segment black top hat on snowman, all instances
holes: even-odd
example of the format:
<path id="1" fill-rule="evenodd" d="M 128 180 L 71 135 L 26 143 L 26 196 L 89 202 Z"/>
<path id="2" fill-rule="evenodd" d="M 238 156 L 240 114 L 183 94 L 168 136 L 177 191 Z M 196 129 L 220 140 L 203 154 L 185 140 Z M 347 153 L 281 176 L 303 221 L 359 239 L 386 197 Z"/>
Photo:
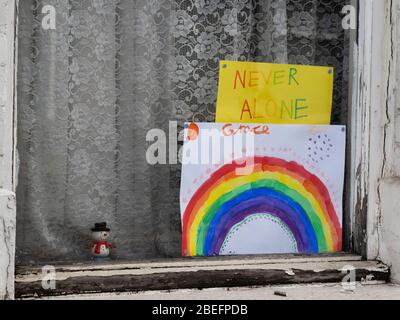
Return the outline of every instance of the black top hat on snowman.
<path id="1" fill-rule="evenodd" d="M 103 222 L 99 223 L 95 223 L 95 227 L 91 229 L 94 232 L 98 232 L 105 231 L 109 232 L 111 230 L 107 227 L 107 223 L 106 222 Z"/>

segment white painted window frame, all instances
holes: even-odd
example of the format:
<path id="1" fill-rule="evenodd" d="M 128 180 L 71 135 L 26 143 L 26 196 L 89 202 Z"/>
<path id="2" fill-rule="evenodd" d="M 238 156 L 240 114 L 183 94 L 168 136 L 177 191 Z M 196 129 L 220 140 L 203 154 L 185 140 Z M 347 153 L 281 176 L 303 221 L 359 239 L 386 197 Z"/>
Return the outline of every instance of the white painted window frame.
<path id="1" fill-rule="evenodd" d="M 5 299 L 13 299 L 14 295 L 15 234 L 16 218 L 16 212 L 15 191 L 16 187 L 15 172 L 16 164 L 15 157 L 16 147 L 15 143 L 16 131 L 15 114 L 16 110 L 15 95 L 15 90 L 16 86 L 15 81 L 15 56 L 16 44 L 15 40 L 16 20 L 16 11 L 15 0 L 0 0 L 0 300 Z"/>
<path id="2" fill-rule="evenodd" d="M 352 220 L 352 238 L 354 251 L 369 259 L 380 259 L 380 237 L 381 227 L 380 223 L 382 212 L 381 191 L 381 182 L 384 177 L 386 150 L 385 139 L 387 128 L 388 88 L 390 80 L 391 54 L 393 37 L 391 23 L 393 13 L 391 7 L 400 0 L 359 0 L 359 9 L 358 38 L 354 45 L 354 54 L 356 58 L 354 74 L 352 112 L 351 118 L 352 128 L 352 157 L 351 180 L 356 182 L 351 191 L 351 199 L 352 207 L 350 213 Z"/>
<path id="3" fill-rule="evenodd" d="M 390 30 L 389 21 L 391 3 L 399 0 L 359 0 L 359 17 L 358 36 L 352 39 L 352 53 L 354 69 L 353 74 L 351 104 L 351 111 L 349 123 L 351 146 L 351 159 L 348 171 L 350 175 L 350 181 L 354 182 L 349 194 L 350 236 L 352 243 L 352 251 L 369 259 L 376 259 L 379 255 L 379 218 L 381 214 L 379 199 L 379 182 L 382 177 L 383 155 L 376 155 L 376 150 L 382 150 L 382 136 L 386 133 L 379 117 L 381 106 L 387 104 L 387 93 L 385 89 L 385 84 L 388 79 L 388 70 L 384 70 L 388 59 L 387 46 L 391 38 L 386 34 Z M 14 296 L 14 271 L 15 225 L 16 151 L 16 103 L 15 92 L 16 54 L 15 27 L 17 20 L 15 6 L 17 0 L 0 0 L 0 69 L 5 68 L 4 79 L 0 79 L 0 112 L 4 113 L 2 118 L 0 113 L 0 151 L 1 155 L 0 180 L 0 221 L 7 223 L 8 234 L 0 232 L 0 300 L 6 298 L 11 300 Z M 7 251 L 1 243 L 3 239 L 7 241 Z M 372 121 L 372 117 L 379 120 Z"/>

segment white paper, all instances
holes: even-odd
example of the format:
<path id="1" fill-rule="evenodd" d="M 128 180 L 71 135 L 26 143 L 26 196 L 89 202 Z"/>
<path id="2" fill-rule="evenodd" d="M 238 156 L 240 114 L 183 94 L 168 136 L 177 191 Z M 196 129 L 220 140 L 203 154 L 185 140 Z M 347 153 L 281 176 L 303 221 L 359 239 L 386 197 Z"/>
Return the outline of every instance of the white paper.
<path id="1" fill-rule="evenodd" d="M 287 253 L 301 252 L 306 253 L 333 252 L 341 250 L 342 208 L 346 131 L 344 126 L 314 125 L 258 125 L 211 123 L 187 123 L 185 131 L 185 138 L 182 156 L 182 171 L 180 200 L 183 236 L 182 255 L 187 256 Z M 230 169 L 236 167 L 235 174 L 227 175 L 220 173 L 230 164 Z M 256 159 L 255 166 L 251 166 L 251 159 Z M 243 158 L 247 160 L 248 165 L 244 166 Z M 241 161 L 242 167 L 234 161 Z"/>

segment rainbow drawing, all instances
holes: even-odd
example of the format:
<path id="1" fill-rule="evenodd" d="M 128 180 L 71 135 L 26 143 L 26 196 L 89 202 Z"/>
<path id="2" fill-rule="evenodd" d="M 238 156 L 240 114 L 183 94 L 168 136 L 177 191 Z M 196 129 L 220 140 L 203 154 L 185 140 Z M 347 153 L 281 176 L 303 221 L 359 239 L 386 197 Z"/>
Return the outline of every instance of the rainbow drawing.
<path id="1" fill-rule="evenodd" d="M 341 250 L 342 242 L 342 229 L 328 190 L 320 179 L 295 161 L 288 161 L 280 158 L 267 156 L 256 156 L 255 158 L 239 161 L 224 165 L 210 175 L 208 179 L 203 182 L 190 199 L 183 213 L 182 222 L 183 239 L 182 244 L 182 255 L 187 256 L 208 256 L 219 255 L 220 251 L 225 239 L 232 228 L 252 215 L 264 214 L 272 216 L 283 222 L 291 232 L 296 240 L 298 252 L 308 253 L 336 252 Z M 251 174 L 241 176 L 236 174 L 236 169 L 245 167 L 249 163 L 253 163 Z"/>

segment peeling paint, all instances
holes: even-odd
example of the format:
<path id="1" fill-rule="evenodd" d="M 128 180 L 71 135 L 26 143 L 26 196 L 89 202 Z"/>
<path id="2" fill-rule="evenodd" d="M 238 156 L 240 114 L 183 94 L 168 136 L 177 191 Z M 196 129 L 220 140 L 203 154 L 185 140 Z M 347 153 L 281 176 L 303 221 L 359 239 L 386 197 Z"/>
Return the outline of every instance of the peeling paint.
<path id="1" fill-rule="evenodd" d="M 14 277 L 15 243 L 15 236 L 16 210 L 14 190 L 14 166 L 13 162 L 14 156 L 14 94 L 15 42 L 15 0 L 0 0 L 0 109 L 0 215 L 0 300 L 14 298 Z"/>
<path id="2" fill-rule="evenodd" d="M 288 270 L 284 272 L 286 273 L 286 274 L 291 276 L 295 276 L 295 272 L 292 270 Z"/>
<path id="3" fill-rule="evenodd" d="M 173 266 L 165 268 L 138 268 L 133 264 L 132 269 L 112 270 L 86 270 L 82 265 L 80 271 L 72 272 L 57 272 L 57 284 L 55 290 L 44 290 L 41 285 L 41 275 L 36 272 L 30 275 L 26 269 L 24 275 L 17 276 L 16 283 L 16 297 L 48 296 L 94 292 L 119 292 L 149 290 L 165 290 L 189 288 L 211 288 L 220 287 L 259 286 L 277 284 L 312 283 L 322 282 L 327 283 L 340 283 L 343 278 L 342 268 L 351 264 L 354 268 L 354 274 L 357 282 L 374 277 L 375 281 L 387 281 L 389 274 L 388 268 L 378 262 L 370 261 L 351 261 L 321 262 L 315 263 L 311 257 L 308 262 L 299 263 L 294 260 L 282 264 L 270 263 L 255 265 L 218 266 L 196 267 L 196 262 L 191 266 L 179 267 L 179 261 Z M 158 264 L 153 262 L 154 267 Z"/>
<path id="4" fill-rule="evenodd" d="M 366 232 L 365 237 L 367 239 L 366 254 L 367 259 L 378 259 L 383 261 L 391 267 L 392 281 L 400 281 L 400 254 L 396 248 L 400 234 L 400 216 L 395 213 L 399 211 L 400 169 L 396 167 L 399 163 L 400 146 L 396 141 L 396 134 L 400 129 L 400 123 L 395 121 L 398 110 L 399 92 L 397 88 L 399 81 L 398 71 L 400 67 L 400 0 L 376 1 L 367 0 L 360 5 L 369 13 L 371 20 L 367 22 L 374 26 L 371 33 L 367 28 L 360 32 L 361 46 L 366 54 L 360 66 L 360 83 L 364 84 L 359 89 L 359 100 L 357 106 L 361 114 L 358 119 L 362 121 L 356 134 L 360 136 L 357 179 L 357 201 L 355 206 L 357 214 L 366 217 Z M 358 242 L 362 242 L 362 235 L 358 234 L 356 238 Z"/>
<path id="5" fill-rule="evenodd" d="M 15 203 L 15 198 L 13 194 L 4 190 L 0 194 L 0 300 L 5 299 L 13 299 L 14 295 L 14 271 L 15 249 L 15 223 L 16 219 L 15 210 L 15 205 L 10 208 L 7 207 L 10 205 L 10 198 Z"/>
<path id="6" fill-rule="evenodd" d="M 162 273 L 190 272 L 195 273 L 199 271 L 258 270 L 280 270 L 290 276 L 296 276 L 296 270 L 315 272 L 316 273 L 328 270 L 335 270 L 341 272 L 344 266 L 350 265 L 372 272 L 388 272 L 388 268 L 383 264 L 374 261 L 348 260 L 344 259 L 335 261 L 319 261 L 311 258 L 296 261 L 299 259 L 288 259 L 284 262 L 275 263 L 272 261 L 266 261 L 256 264 L 253 263 L 229 264 L 222 265 L 217 263 L 214 264 L 209 262 L 208 265 L 202 265 L 195 262 L 182 266 L 180 262 L 171 262 L 167 266 L 154 262 L 150 266 L 137 264 L 127 264 L 122 267 L 112 269 L 107 266 L 100 268 L 92 269 L 91 265 L 85 266 L 83 265 L 77 266 L 72 270 L 61 270 L 56 267 L 56 279 L 58 281 L 87 276 L 92 277 L 105 277 L 121 275 L 145 275 Z M 40 269 L 34 268 L 32 271 L 26 270 L 22 273 L 17 273 L 16 278 L 16 282 L 23 283 L 41 281 L 43 277 Z"/>

